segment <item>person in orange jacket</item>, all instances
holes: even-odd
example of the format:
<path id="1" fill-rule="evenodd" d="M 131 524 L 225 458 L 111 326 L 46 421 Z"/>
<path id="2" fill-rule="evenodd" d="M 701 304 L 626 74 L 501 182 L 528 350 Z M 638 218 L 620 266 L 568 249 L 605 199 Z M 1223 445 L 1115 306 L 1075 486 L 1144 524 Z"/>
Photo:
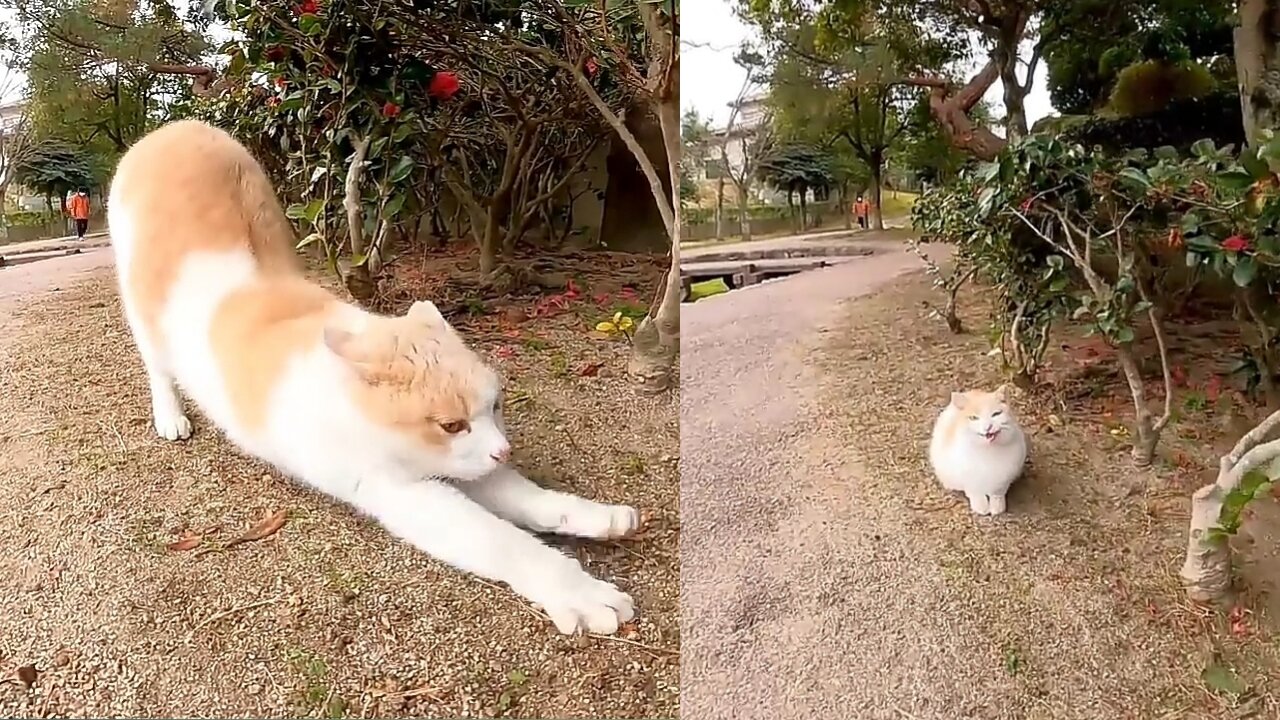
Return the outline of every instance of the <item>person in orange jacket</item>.
<path id="1" fill-rule="evenodd" d="M 67 207 L 67 212 L 74 221 L 78 240 L 83 240 L 88 228 L 90 213 L 90 204 L 87 187 L 81 186 L 75 195 L 70 198 Z"/>
<path id="2" fill-rule="evenodd" d="M 860 194 L 853 205 L 854 214 L 861 229 L 868 229 L 869 211 L 869 204 Z"/>

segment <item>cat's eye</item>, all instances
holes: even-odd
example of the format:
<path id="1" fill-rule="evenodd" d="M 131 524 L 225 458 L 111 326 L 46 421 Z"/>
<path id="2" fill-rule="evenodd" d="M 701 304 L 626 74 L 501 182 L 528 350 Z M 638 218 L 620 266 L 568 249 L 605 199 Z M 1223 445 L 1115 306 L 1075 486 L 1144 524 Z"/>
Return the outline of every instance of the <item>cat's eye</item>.
<path id="1" fill-rule="evenodd" d="M 997 417 L 1003 414 L 1003 410 L 997 410 L 992 413 L 992 417 Z"/>
<path id="2" fill-rule="evenodd" d="M 971 415 L 967 418 L 971 421 L 977 421 L 979 418 L 975 415 Z"/>
<path id="3" fill-rule="evenodd" d="M 440 427 L 446 432 L 450 434 L 457 434 L 469 430 L 470 426 L 468 422 L 464 420 L 455 420 L 457 421 L 441 422 Z"/>

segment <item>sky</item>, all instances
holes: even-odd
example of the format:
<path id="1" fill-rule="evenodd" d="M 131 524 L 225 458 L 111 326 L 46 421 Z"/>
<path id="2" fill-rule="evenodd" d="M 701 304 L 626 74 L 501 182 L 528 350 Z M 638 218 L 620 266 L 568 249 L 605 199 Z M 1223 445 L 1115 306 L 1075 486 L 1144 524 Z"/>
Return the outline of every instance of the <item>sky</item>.
<path id="1" fill-rule="evenodd" d="M 727 122 L 729 113 L 728 103 L 735 100 L 746 72 L 732 62 L 733 54 L 743 40 L 755 37 L 751 30 L 737 18 L 733 11 L 735 0 L 696 0 L 682 4 L 681 112 L 690 108 L 696 109 L 703 117 L 711 116 L 713 128 L 722 126 Z M 1024 102 L 1029 126 L 1042 117 L 1054 113 L 1048 94 L 1045 64 L 1041 62 L 1037 69 L 1032 90 Z M 996 82 L 984 97 L 999 114 L 1004 114 L 1000 83 Z"/>

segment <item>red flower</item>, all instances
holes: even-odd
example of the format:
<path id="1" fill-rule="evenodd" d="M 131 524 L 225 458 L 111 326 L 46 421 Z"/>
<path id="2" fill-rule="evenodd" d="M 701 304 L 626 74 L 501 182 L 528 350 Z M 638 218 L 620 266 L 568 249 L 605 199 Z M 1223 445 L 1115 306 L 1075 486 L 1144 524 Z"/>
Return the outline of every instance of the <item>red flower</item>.
<path id="1" fill-rule="evenodd" d="M 447 71 L 436 72 L 432 78 L 428 86 L 427 91 L 430 96 L 442 100 L 448 100 L 459 90 L 460 86 L 459 82 L 455 73 Z"/>
<path id="2" fill-rule="evenodd" d="M 590 77 L 594 76 L 598 72 L 599 66 L 595 58 L 588 58 L 584 65 L 586 74 Z"/>
<path id="3" fill-rule="evenodd" d="M 295 7 L 295 14 L 299 15 L 310 14 L 317 14 L 319 10 L 319 5 L 317 0 L 303 0 L 302 3 Z"/>
<path id="4" fill-rule="evenodd" d="M 280 89 L 284 89 L 288 86 L 288 81 L 282 77 L 277 77 L 274 81 L 275 86 Z"/>
<path id="5" fill-rule="evenodd" d="M 279 96 L 272 96 L 267 99 L 267 106 L 274 108 L 280 104 L 281 100 Z"/>
<path id="6" fill-rule="evenodd" d="M 1184 237 L 1181 229 L 1177 227 L 1174 227 L 1169 229 L 1168 246 L 1171 248 L 1177 249 L 1183 247 L 1184 243 Z"/>
<path id="7" fill-rule="evenodd" d="M 267 60 L 274 62 L 278 62 L 282 60 L 286 57 L 287 52 L 285 48 L 279 45 L 275 45 L 267 49 L 264 54 Z"/>
<path id="8" fill-rule="evenodd" d="M 1242 235 L 1237 234 L 1229 237 L 1222 241 L 1221 246 L 1224 250 L 1235 252 L 1243 252 L 1248 250 L 1252 247 L 1250 241 Z"/>
<path id="9" fill-rule="evenodd" d="M 1030 197 L 1021 202 L 1020 208 L 1023 212 L 1027 212 L 1031 210 L 1033 206 L 1034 202 L 1034 197 Z"/>
<path id="10" fill-rule="evenodd" d="M 401 107 L 395 103 L 389 101 L 384 104 L 382 109 L 382 113 L 384 117 L 392 119 L 396 118 L 401 112 Z"/>

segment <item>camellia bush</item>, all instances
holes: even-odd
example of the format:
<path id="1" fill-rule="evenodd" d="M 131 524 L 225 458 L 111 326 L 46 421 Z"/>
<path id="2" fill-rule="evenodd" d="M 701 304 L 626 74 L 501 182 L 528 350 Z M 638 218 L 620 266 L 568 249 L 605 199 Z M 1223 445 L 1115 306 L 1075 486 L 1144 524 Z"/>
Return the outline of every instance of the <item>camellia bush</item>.
<path id="1" fill-rule="evenodd" d="M 566 53 L 563 34 L 539 24 L 525 24 L 517 3 L 376 3 L 365 0 L 306 0 L 297 4 L 233 2 L 219 6 L 224 20 L 242 36 L 222 48 L 229 60 L 217 94 L 199 106 L 198 113 L 235 132 L 263 159 L 291 201 L 287 213 L 300 226 L 301 246 L 319 243 L 355 298 L 369 300 L 379 268 L 390 255 L 397 239 L 415 238 L 425 218 L 433 229 L 443 226 L 441 194 L 447 191 L 460 211 L 453 221 L 476 239 L 482 277 L 493 279 L 501 263 L 537 222 L 552 223 L 575 198 L 568 186 L 610 133 L 604 121 L 570 76 L 548 63 L 499 41 L 504 34 Z M 630 97 L 602 58 L 587 67 L 600 97 L 620 113 Z"/>
<path id="2" fill-rule="evenodd" d="M 915 224 L 928 239 L 956 243 L 958 257 L 996 289 L 992 311 L 996 337 L 1024 344 L 1023 357 L 1042 358 L 1045 345 L 1036 334 L 1029 345 L 1021 327 L 1045 328 L 1068 314 L 1114 347 L 1135 406 L 1134 459 L 1139 466 L 1151 464 L 1161 432 L 1170 420 L 1174 391 L 1163 324 L 1188 292 L 1229 287 L 1249 356 L 1240 364 L 1251 372 L 1249 386 L 1257 389 L 1273 410 L 1278 403 L 1275 386 L 1280 315 L 1274 300 L 1280 286 L 1280 139 L 1270 135 L 1242 152 L 1201 139 L 1184 154 L 1169 146 L 1114 155 L 1038 135 L 1011 146 L 994 161 L 973 168 L 959 181 L 923 197 L 916 207 Z M 1280 412 L 1273 412 L 1221 459 L 1217 480 L 1194 493 L 1186 558 L 1180 573 L 1191 597 L 1200 600 L 1223 599 L 1231 586 L 1230 536 L 1239 528 L 1245 504 L 1268 494 L 1279 472 L 1280 440 L 1266 439 L 1280 424 Z M 1154 339 L 1164 388 L 1161 408 L 1150 409 L 1135 346 L 1144 325 Z"/>
<path id="3" fill-rule="evenodd" d="M 1031 385 L 1048 344 L 1048 330 L 1057 318 L 1071 316 L 1114 347 L 1133 396 L 1136 414 L 1134 457 L 1141 465 L 1151 462 L 1160 433 L 1170 418 L 1173 391 L 1162 319 L 1172 308 L 1171 276 L 1181 276 L 1182 288 L 1212 277 L 1228 281 L 1236 287 L 1237 316 L 1243 319 L 1258 386 L 1273 400 L 1278 321 L 1273 304 L 1259 301 L 1274 291 L 1280 259 L 1280 209 L 1271 165 L 1280 154 L 1280 141 L 1274 140 L 1241 156 L 1207 141 L 1197 142 L 1186 156 L 1169 147 L 1114 156 L 1042 136 L 1034 136 L 1009 148 L 995 161 L 972 168 L 957 182 L 923 197 L 914 210 L 915 225 L 926 239 L 955 243 L 961 266 L 970 266 L 997 291 L 992 312 L 994 341 L 1016 379 Z M 1133 346 L 1144 324 L 1155 338 L 1165 388 L 1163 409 L 1148 409 L 1145 387 Z"/>

